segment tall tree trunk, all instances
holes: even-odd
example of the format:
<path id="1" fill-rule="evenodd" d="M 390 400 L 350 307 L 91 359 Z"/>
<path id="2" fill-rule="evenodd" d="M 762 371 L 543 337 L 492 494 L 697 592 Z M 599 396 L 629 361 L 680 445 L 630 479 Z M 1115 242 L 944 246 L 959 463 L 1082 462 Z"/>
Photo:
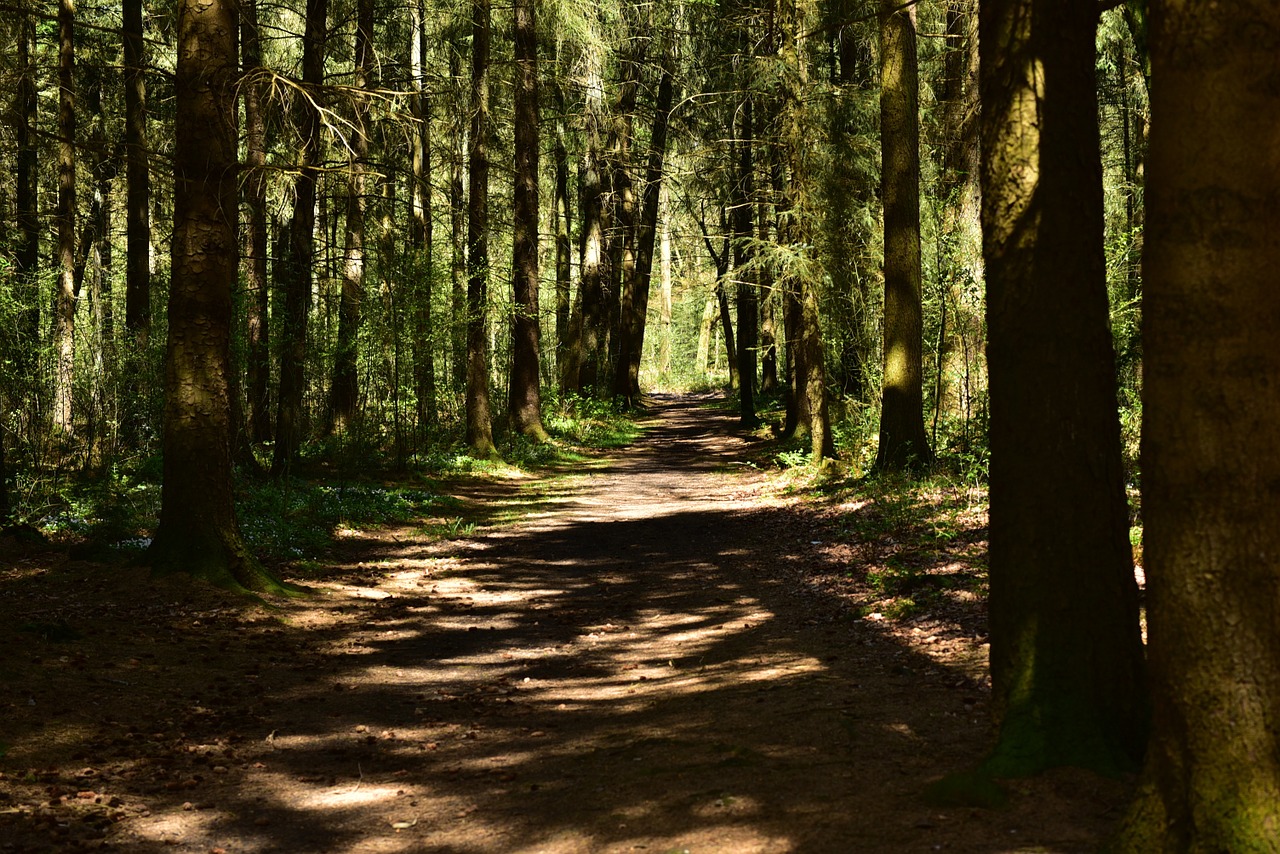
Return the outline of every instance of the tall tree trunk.
<path id="1" fill-rule="evenodd" d="M 536 0 L 514 0 L 514 48 L 516 67 L 514 115 L 515 179 L 513 215 L 513 286 L 514 312 L 512 342 L 512 368 L 509 383 L 509 412 L 514 430 L 539 441 L 549 440 L 541 419 L 540 382 L 540 347 L 538 235 L 539 219 L 538 173 L 540 134 L 538 100 L 537 35 L 535 17 Z"/>
<path id="2" fill-rule="evenodd" d="M 660 373 L 665 377 L 671 372 L 672 346 L 673 271 L 672 258 L 672 244 L 670 206 L 668 183 L 663 182 L 660 209 L 661 226 L 660 255 L 661 299 L 660 312 L 661 334 L 659 359 L 660 363 Z"/>
<path id="3" fill-rule="evenodd" d="M 1280 851 L 1280 755 L 1277 751 L 1276 709 L 1280 707 L 1280 650 L 1275 637 L 1280 615 L 1280 526 L 1276 523 L 1280 405 L 1273 385 L 1280 368 L 1275 333 L 1280 304 L 1274 281 L 1280 253 L 1279 173 L 1274 145 L 1280 130 L 1280 91 L 1271 83 L 1280 77 L 1280 6 L 1261 0 L 1244 0 L 1224 15 L 1209 4 L 1153 1 L 1151 11 L 1152 97 L 1144 263 L 1143 512 L 1147 581 L 1152 730 L 1140 792 L 1114 850 L 1129 852 Z"/>
<path id="4" fill-rule="evenodd" d="M 772 267 L 765 265 L 759 271 L 761 378 L 761 392 L 766 394 L 775 391 L 778 387 L 778 368 L 775 300 L 771 298 L 774 287 L 774 273 Z M 758 238 L 762 244 L 767 244 L 771 237 L 769 217 L 771 203 L 765 199 L 759 203 L 757 216 Z"/>
<path id="5" fill-rule="evenodd" d="M 58 134 L 57 251 L 59 275 L 55 301 L 53 345 L 55 367 L 54 373 L 53 422 L 54 429 L 65 434 L 73 432 L 72 405 L 74 377 L 74 344 L 76 293 L 75 221 L 76 205 L 76 158 L 75 147 L 76 119 L 74 73 L 74 0 L 59 0 L 57 17 L 59 33 L 58 75 L 59 95 Z"/>
<path id="6" fill-rule="evenodd" d="M 436 402 L 435 336 L 433 327 L 432 308 L 435 280 L 433 225 L 431 138 L 431 109 L 424 82 L 427 54 L 426 22 L 422 0 L 411 0 L 411 45 L 412 85 L 411 108 L 417 127 L 411 138 L 412 217 L 410 239 L 415 255 L 413 309 L 414 333 L 413 337 L 415 390 L 417 423 L 419 430 L 436 419 Z"/>
<path id="7" fill-rule="evenodd" d="M 579 173 L 580 209 L 582 220 L 580 231 L 580 277 L 578 298 L 570 323 L 561 387 L 566 391 L 580 393 L 593 392 L 603 366 L 601 356 L 605 345 L 606 279 L 609 264 L 605 244 L 605 212 L 603 116 L 603 82 L 600 49 L 596 47 L 587 50 L 586 93 L 584 124 L 584 151 Z"/>
<path id="8" fill-rule="evenodd" d="M 246 292 L 248 297 L 245 309 L 247 328 L 247 402 L 250 436 L 254 442 L 267 442 L 271 437 L 271 419 L 269 405 L 270 364 L 269 339 L 268 231 L 267 226 L 266 121 L 263 109 L 264 87 L 259 77 L 263 74 L 261 44 L 256 0 L 241 0 L 241 46 L 243 82 L 241 88 L 244 104 L 247 173 L 243 181 L 248 213 L 244 228 Z"/>
<path id="9" fill-rule="evenodd" d="M 127 238 L 125 327 L 134 337 L 140 350 L 145 350 L 149 334 L 151 317 L 150 298 L 150 187 L 145 75 L 146 57 L 142 0 L 123 0 L 123 44 L 124 48 L 126 161 L 127 183 Z"/>
<path id="10" fill-rule="evenodd" d="M 739 379 L 738 370 L 739 364 L 736 338 L 726 284 L 731 268 L 728 263 L 724 263 L 724 274 L 718 277 L 715 292 L 724 339 L 730 388 L 736 390 L 739 386 Z M 724 256 L 727 260 L 730 254 L 726 251 Z"/>
<path id="11" fill-rule="evenodd" d="M 156 574 L 184 573 L 228 588 L 281 593 L 287 588 L 254 562 L 241 539 L 233 502 L 231 450 L 231 408 L 229 391 L 232 290 L 238 263 L 235 220 L 237 205 L 237 126 L 235 100 L 237 65 L 235 4 L 227 0 L 181 0 L 178 12 L 178 55 L 175 82 L 176 123 L 174 233 L 166 363 L 162 505 L 158 529 L 148 555 Z"/>
<path id="12" fill-rule="evenodd" d="M 304 413 L 305 368 L 315 249 L 315 214 L 321 135 L 321 123 L 318 109 L 324 69 L 324 46 L 327 35 L 327 0 L 307 0 L 302 66 L 303 82 L 308 98 L 300 99 L 299 121 L 302 143 L 294 189 L 294 207 L 286 272 L 281 339 L 280 373 L 276 431 L 272 470 L 277 477 L 286 475 L 300 451 Z"/>
<path id="13" fill-rule="evenodd" d="M 468 146 L 464 87 L 462 83 L 461 48 L 456 44 L 450 44 L 450 75 L 456 99 L 455 124 L 451 135 L 453 146 L 450 167 L 450 192 L 451 264 L 450 271 L 452 318 L 451 354 L 453 387 L 457 393 L 465 391 L 467 371 L 467 269 L 466 230 L 467 218 L 465 165 Z"/>
<path id="14" fill-rule="evenodd" d="M 355 66 L 352 119 L 349 155 L 346 218 L 346 239 L 339 311 L 338 335 L 329 410 L 330 433 L 342 433 L 354 421 L 358 408 L 359 389 L 357 363 L 359 332 L 365 286 L 365 261 L 366 165 L 369 154 L 367 89 L 370 85 L 373 66 L 373 0 L 358 0 L 354 53 Z"/>
<path id="15" fill-rule="evenodd" d="M 915 6 L 900 10 L 898 0 L 881 0 L 881 181 L 884 210 L 884 311 L 883 384 L 877 469 L 892 471 L 928 464 L 932 459 L 923 421 L 922 313 L 919 190 L 920 163 L 919 158 L 918 74 L 916 50 Z"/>
<path id="16" fill-rule="evenodd" d="M 637 236 L 635 271 L 631 286 L 623 295 L 620 350 L 623 362 L 618 367 L 615 391 L 630 407 L 638 404 L 640 392 L 639 375 L 642 358 L 660 201 L 663 179 L 667 135 L 673 98 L 673 82 L 668 60 L 664 66 L 658 89 L 653 123 L 650 136 L 650 148 Z"/>
<path id="17" fill-rule="evenodd" d="M 467 326 L 466 419 L 466 440 L 473 454 L 480 457 L 495 456 L 490 410 L 487 330 L 488 310 L 488 199 L 489 71 L 491 24 L 490 0 L 472 0 L 472 59 L 471 120 L 469 166 Z"/>
<path id="18" fill-rule="evenodd" d="M 38 209 L 38 144 L 35 131 L 37 118 L 36 68 L 32 60 L 35 32 L 34 21 L 25 16 L 19 25 L 18 55 L 19 77 L 16 110 L 15 140 L 17 148 L 17 175 L 16 204 L 18 244 L 15 260 L 18 279 L 21 285 L 19 300 L 23 306 L 19 315 L 18 345 L 19 375 L 30 376 L 34 374 L 40 342 L 38 269 L 40 227 Z"/>
<path id="19" fill-rule="evenodd" d="M 1023 774 L 1062 764 L 1110 770 L 1135 767 L 1142 755 L 1144 730 L 1143 657 L 1124 488 L 1103 244 L 1103 195 L 1094 75 L 1096 7 L 1048 0 L 990 0 L 981 5 L 982 201 L 990 376 L 990 660 L 999 741 L 985 768 L 999 776 Z"/>
<path id="20" fill-rule="evenodd" d="M 568 343 L 571 303 L 571 202 L 569 192 L 568 154 L 565 137 L 565 116 L 567 108 L 563 88 L 556 73 L 550 79 L 556 109 L 554 146 L 553 150 L 554 170 L 554 187 L 553 214 L 555 223 L 556 279 L 556 372 L 561 374 Z"/>
<path id="21" fill-rule="evenodd" d="M 741 108 L 741 132 L 738 138 L 736 172 L 734 179 L 734 266 L 737 289 L 738 358 L 740 421 L 743 426 L 754 427 L 759 423 L 755 413 L 754 389 L 757 369 L 758 325 L 758 304 L 757 273 L 745 271 L 751 255 L 748 245 L 754 234 L 753 216 L 754 200 L 754 165 L 753 149 L 755 138 L 752 100 L 749 95 Z"/>

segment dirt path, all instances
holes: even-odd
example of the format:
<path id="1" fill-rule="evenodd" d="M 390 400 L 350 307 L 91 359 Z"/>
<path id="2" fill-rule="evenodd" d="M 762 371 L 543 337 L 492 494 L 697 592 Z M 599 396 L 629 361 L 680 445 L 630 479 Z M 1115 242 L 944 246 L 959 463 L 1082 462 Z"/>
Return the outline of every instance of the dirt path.
<path id="1" fill-rule="evenodd" d="M 20 718 L 0 780 L 0 850 L 108 846 L 128 851 L 325 852 L 651 852 L 1090 851 L 1118 807 L 1114 788 L 1077 775 L 1059 775 L 1014 786 L 1012 806 L 997 810 L 929 807 L 919 795 L 929 782 L 978 760 L 988 732 L 978 685 L 982 652 L 976 645 L 942 656 L 850 613 L 803 582 L 815 562 L 831 559 L 803 506 L 763 493 L 763 478 L 739 463 L 746 439 L 692 398 L 661 398 L 642 441 L 598 467 L 552 481 L 549 501 L 523 508 L 519 489 L 491 485 L 485 498 L 522 517 L 464 540 L 421 546 L 404 531 L 347 539 L 342 550 L 355 561 L 320 597 L 286 606 L 284 619 L 212 601 L 192 612 L 159 601 L 131 619 L 125 604 L 98 620 L 130 618 L 137 630 L 105 633 L 78 658 L 36 661 L 47 681 L 7 707 Z M 93 709 L 63 707 L 86 674 L 93 674 Z M 101 675 L 103 658 L 130 662 Z M 20 654 L 3 671 L 16 676 Z"/>

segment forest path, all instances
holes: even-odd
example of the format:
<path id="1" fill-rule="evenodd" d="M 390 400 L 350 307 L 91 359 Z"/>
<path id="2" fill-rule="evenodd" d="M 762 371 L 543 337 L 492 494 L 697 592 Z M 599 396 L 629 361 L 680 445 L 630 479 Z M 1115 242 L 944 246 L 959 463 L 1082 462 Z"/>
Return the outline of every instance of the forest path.
<path id="1" fill-rule="evenodd" d="M 979 761 L 988 731 L 985 713 L 973 710 L 979 648 L 964 663 L 931 657 L 926 637 L 913 643 L 849 612 L 804 582 L 813 564 L 834 559 L 804 502 L 768 492 L 764 476 L 740 462 L 748 441 L 731 416 L 690 397 L 656 397 L 640 441 L 597 462 L 529 486 L 489 482 L 478 487 L 487 508 L 501 507 L 508 520 L 459 540 L 422 543 L 411 529 L 348 535 L 340 549 L 346 565 L 312 597 L 257 616 L 223 606 L 197 614 L 181 613 L 161 645 L 99 688 L 99 701 L 121 700 L 86 748 L 62 760 L 78 785 L 124 802 L 110 842 L 128 851 L 256 852 L 730 852 L 1091 851 L 1115 808 L 1070 776 L 1019 784 L 1013 806 L 1000 810 L 928 807 L 920 795 L 931 781 Z M 155 644 L 145 621 L 126 643 Z M 52 743 L 43 757 L 22 760 L 54 767 Z"/>

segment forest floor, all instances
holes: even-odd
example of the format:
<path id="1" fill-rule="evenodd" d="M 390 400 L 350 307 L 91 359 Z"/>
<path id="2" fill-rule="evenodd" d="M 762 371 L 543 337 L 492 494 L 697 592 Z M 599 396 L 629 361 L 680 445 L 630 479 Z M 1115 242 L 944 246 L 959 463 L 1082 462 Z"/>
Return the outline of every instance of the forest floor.
<path id="1" fill-rule="evenodd" d="M 998 807 L 937 807 L 923 795 L 930 784 L 979 762 L 990 737 L 981 596 L 945 584 L 929 609 L 895 616 L 867 608 L 894 570 L 926 562 L 940 579 L 986 550 L 981 509 L 955 520 L 948 547 L 926 555 L 905 553 L 891 525 L 867 543 L 849 521 L 879 511 L 849 490 L 825 500 L 790 494 L 756 461 L 762 442 L 698 396 L 654 398 L 639 442 L 583 465 L 534 477 L 459 481 L 451 490 L 473 510 L 462 538 L 432 540 L 413 527 L 341 532 L 311 596 L 262 607 L 177 582 L 151 583 L 143 570 L 71 560 L 61 551 L 9 543 L 0 552 L 0 851 L 379 852 L 1065 852 L 1094 850 L 1124 808 L 1127 784 L 1068 770 L 1007 783 L 1008 803 Z"/>

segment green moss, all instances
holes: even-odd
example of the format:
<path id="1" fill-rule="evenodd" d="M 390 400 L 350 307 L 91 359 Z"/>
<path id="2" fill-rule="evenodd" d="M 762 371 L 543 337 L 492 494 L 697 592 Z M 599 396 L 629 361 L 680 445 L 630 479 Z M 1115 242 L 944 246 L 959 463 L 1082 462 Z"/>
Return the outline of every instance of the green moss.
<path id="1" fill-rule="evenodd" d="M 967 807 L 998 808 L 1004 806 L 1007 801 L 1007 793 L 995 780 L 991 775 L 980 769 L 952 774 L 928 786 L 923 795 L 925 801 L 928 805 L 936 807 Z"/>

